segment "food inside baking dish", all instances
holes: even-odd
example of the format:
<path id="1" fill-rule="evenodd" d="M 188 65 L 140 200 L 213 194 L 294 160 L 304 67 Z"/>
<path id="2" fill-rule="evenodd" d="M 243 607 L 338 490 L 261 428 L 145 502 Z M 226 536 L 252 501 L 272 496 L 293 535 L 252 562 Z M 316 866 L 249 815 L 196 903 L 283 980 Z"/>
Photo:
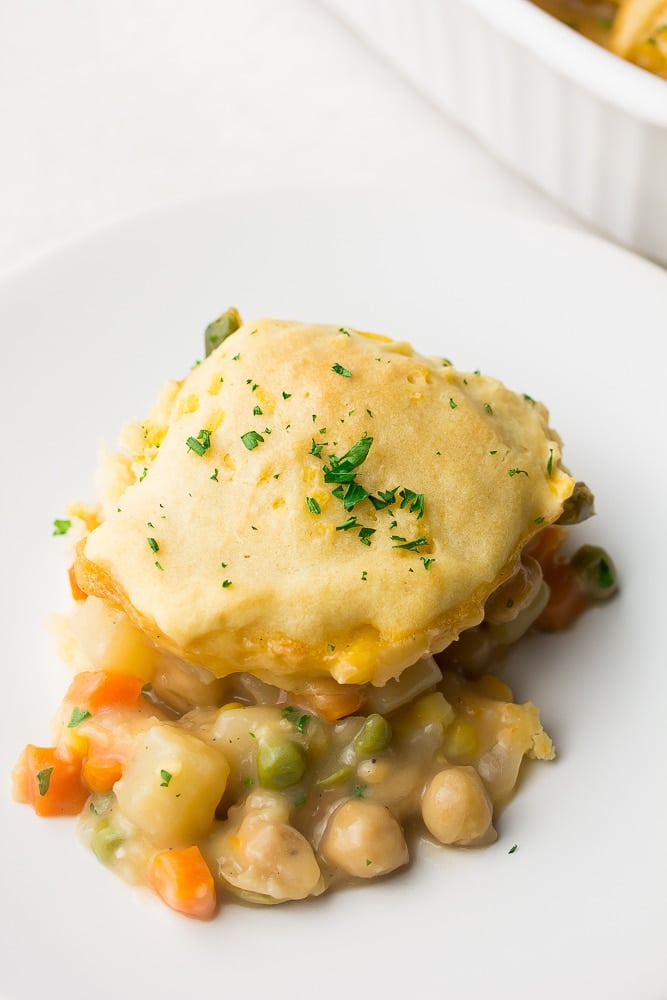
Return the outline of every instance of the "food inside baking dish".
<path id="1" fill-rule="evenodd" d="M 74 506 L 55 529 L 73 537 L 72 612 L 61 623 L 61 646 L 75 672 L 55 721 L 52 745 L 26 747 L 15 770 L 15 795 L 41 815 L 80 814 L 83 837 L 98 857 L 128 881 L 150 886 L 175 910 L 204 919 L 230 896 L 267 904 L 317 895 L 333 886 L 383 876 L 408 864 L 411 846 L 420 836 L 460 848 L 487 845 L 495 840 L 494 813 L 511 798 L 524 757 L 550 760 L 555 753 L 533 703 L 518 704 L 493 668 L 527 630 L 560 628 L 616 590 L 615 570 L 606 552 L 586 544 L 567 556 L 570 527 L 592 514 L 593 496 L 561 463 L 561 442 L 542 404 L 481 373 L 459 371 L 446 359 L 420 356 L 406 343 L 349 328 L 262 319 L 245 325 L 231 309 L 206 329 L 208 356 L 184 378 L 165 387 L 147 420 L 124 427 L 117 452 L 102 460 L 97 507 Z"/>
<path id="2" fill-rule="evenodd" d="M 621 57 L 663 78 L 667 78 L 667 0 L 532 0 L 542 8 L 587 37 Z"/>

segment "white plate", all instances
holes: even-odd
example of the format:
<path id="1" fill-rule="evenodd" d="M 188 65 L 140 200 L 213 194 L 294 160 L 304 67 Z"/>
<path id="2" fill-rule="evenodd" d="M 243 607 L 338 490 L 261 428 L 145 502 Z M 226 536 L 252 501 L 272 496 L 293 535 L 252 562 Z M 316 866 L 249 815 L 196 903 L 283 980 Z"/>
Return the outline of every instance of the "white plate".
<path id="1" fill-rule="evenodd" d="M 99 442 L 112 443 L 123 419 L 143 416 L 164 379 L 181 376 L 202 353 L 202 328 L 225 307 L 235 303 L 247 318 L 262 314 L 336 322 L 388 332 L 471 369 L 480 368 L 549 403 L 554 424 L 565 438 L 567 462 L 597 493 L 598 516 L 578 529 L 579 540 L 605 543 L 618 561 L 624 591 L 611 607 L 592 611 L 567 634 L 529 640 L 509 671 L 518 698 L 536 701 L 560 752 L 558 761 L 531 766 L 516 798 L 500 817 L 498 844 L 478 852 L 423 848 L 410 871 L 380 883 L 301 904 L 262 909 L 227 904 L 213 923 L 191 922 L 115 878 L 78 844 L 73 820 L 42 820 L 1 795 L 0 991 L 11 1000 L 40 997 L 184 997 L 202 990 L 226 996 L 400 996 L 423 990 L 430 995 L 560 1000 L 565 996 L 656 1000 L 667 996 L 666 733 L 667 678 L 663 624 L 667 548 L 661 516 L 666 490 L 664 377 L 657 350 L 667 312 L 667 273 L 593 238 L 495 215 L 463 214 L 431 196 L 279 192 L 177 209 L 107 231 L 10 277 L 0 286 L 1 386 L 4 467 L 1 495 L 4 710 L 0 767 L 5 781 L 23 744 L 49 742 L 49 721 L 69 679 L 45 628 L 49 613 L 67 607 L 65 540 L 51 537 L 51 524 L 71 498 L 92 498 L 92 479 Z"/>

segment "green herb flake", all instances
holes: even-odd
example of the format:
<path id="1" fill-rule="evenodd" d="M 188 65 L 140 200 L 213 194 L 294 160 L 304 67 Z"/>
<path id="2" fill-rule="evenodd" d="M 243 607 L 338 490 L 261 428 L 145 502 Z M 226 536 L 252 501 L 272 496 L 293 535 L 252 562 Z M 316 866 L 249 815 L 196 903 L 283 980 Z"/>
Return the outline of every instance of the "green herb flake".
<path id="1" fill-rule="evenodd" d="M 222 583 L 221 585 L 223 589 L 227 589 L 232 586 L 232 581 L 229 579 L 225 579 Z"/>
<path id="2" fill-rule="evenodd" d="M 376 531 L 376 529 L 369 527 L 365 526 L 360 528 L 359 534 L 359 538 L 362 543 L 368 546 L 371 544 L 370 538 Z"/>
<path id="3" fill-rule="evenodd" d="M 210 447 L 210 443 L 211 431 L 206 429 L 201 429 L 196 438 L 191 436 L 187 438 L 186 443 L 188 449 L 194 452 L 201 457 Z"/>
<path id="4" fill-rule="evenodd" d="M 365 433 L 340 459 L 331 454 L 329 458 L 330 466 L 324 466 L 324 482 L 329 483 L 350 483 L 356 478 L 355 470 L 365 461 L 374 439 Z"/>
<path id="5" fill-rule="evenodd" d="M 164 568 L 163 567 L 159 561 L 155 561 L 154 565 L 158 570 L 163 571 Z"/>
<path id="6" fill-rule="evenodd" d="M 155 538 L 149 537 L 145 540 L 147 540 L 149 546 L 153 552 L 153 553 L 157 553 L 159 550 L 159 545 Z"/>
<path id="7" fill-rule="evenodd" d="M 363 784 L 354 786 L 353 795 L 356 797 L 363 798 L 367 789 L 367 784 Z"/>
<path id="8" fill-rule="evenodd" d="M 524 400 L 532 404 L 535 404 L 535 399 L 528 394 L 527 393 L 523 393 L 522 395 Z"/>
<path id="9" fill-rule="evenodd" d="M 449 400 L 449 405 L 451 409 L 456 409 L 458 404 L 454 401 L 454 399 L 450 397 Z"/>
<path id="10" fill-rule="evenodd" d="M 284 391 L 282 393 L 282 398 L 285 400 L 291 398 L 292 394 Z"/>
<path id="11" fill-rule="evenodd" d="M 234 361 L 238 361 L 240 358 L 240 353 L 238 353 L 232 357 L 233 362 Z"/>
<path id="12" fill-rule="evenodd" d="M 346 368 L 339 363 L 335 363 L 332 367 L 332 371 L 337 374 L 347 378 L 351 377 L 352 373 Z"/>
<path id="13" fill-rule="evenodd" d="M 218 480 L 218 476 L 219 472 L 218 468 L 215 468 L 213 473 L 210 478 L 212 480 L 217 482 Z"/>
<path id="14" fill-rule="evenodd" d="M 356 515 L 352 515 L 343 522 L 336 526 L 336 531 L 347 531 L 353 528 L 360 527 L 357 522 L 357 518 Z"/>
<path id="15" fill-rule="evenodd" d="M 516 852 L 518 848 L 518 847 L 517 843 L 513 844 L 511 848 L 509 849 L 508 854 L 512 854 Z"/>
<path id="16" fill-rule="evenodd" d="M 38 784 L 39 796 L 45 796 L 49 789 L 51 777 L 54 767 L 53 766 L 40 770 L 36 775 L 36 779 Z"/>
<path id="17" fill-rule="evenodd" d="M 551 477 L 553 466 L 553 449 L 549 449 L 549 457 L 546 468 L 547 470 L 547 474 Z"/>
<path id="18" fill-rule="evenodd" d="M 511 597 L 506 602 L 506 608 L 511 609 L 514 605 L 514 601 Z"/>
<path id="19" fill-rule="evenodd" d="M 320 514 L 321 510 L 320 506 L 318 502 L 315 498 L 311 497 L 306 497 L 306 506 L 310 513 L 316 514 Z"/>
<path id="20" fill-rule="evenodd" d="M 253 415 L 262 415 L 263 411 L 259 405 L 255 405 L 253 409 Z"/>
<path id="21" fill-rule="evenodd" d="M 402 549 L 411 551 L 428 544 L 426 537 L 422 536 L 409 542 L 404 540 L 393 546 L 393 548 Z"/>
<path id="22" fill-rule="evenodd" d="M 328 650 L 331 652 L 335 651 L 335 647 L 336 648 L 334 644 L 328 643 L 327 646 Z"/>
<path id="23" fill-rule="evenodd" d="M 241 440 L 248 451 L 253 451 L 259 444 L 264 442 L 264 437 L 257 431 L 252 430 L 241 435 Z"/>
<path id="24" fill-rule="evenodd" d="M 367 579 L 367 571 L 365 570 L 363 570 L 361 575 L 361 579 L 362 581 L 366 581 Z"/>
<path id="25" fill-rule="evenodd" d="M 298 717 L 295 723 L 295 727 L 299 733 L 303 734 L 306 726 L 312 717 L 308 714 L 303 714 Z"/>
<path id="26" fill-rule="evenodd" d="M 55 519 L 53 522 L 53 530 L 52 535 L 54 536 L 65 535 L 70 529 L 72 523 L 70 519 Z"/>
<path id="27" fill-rule="evenodd" d="M 485 412 L 489 415 L 493 415 L 493 410 L 490 404 L 485 402 L 484 407 Z"/>
<path id="28" fill-rule="evenodd" d="M 144 480 L 146 476 L 148 471 L 148 467 L 144 467 L 142 472 L 139 478 L 139 482 L 143 481 Z"/>
<path id="29" fill-rule="evenodd" d="M 508 474 L 511 478 L 517 475 L 522 474 L 528 477 L 528 473 L 526 470 L 518 468 L 513 468 L 508 470 Z"/>
<path id="30" fill-rule="evenodd" d="M 327 443 L 325 442 L 322 444 L 318 444 L 311 438 L 311 448 L 310 453 L 316 457 L 320 457 L 323 446 Z"/>
<path id="31" fill-rule="evenodd" d="M 421 555 L 420 559 L 423 563 L 425 570 L 429 570 L 432 564 L 435 562 L 435 558 L 428 557 Z"/>
<path id="32" fill-rule="evenodd" d="M 67 725 L 67 728 L 74 728 L 76 727 L 87 718 L 91 717 L 91 713 L 87 710 L 74 707 L 72 711 L 70 719 Z"/>
<path id="33" fill-rule="evenodd" d="M 168 787 L 172 779 L 172 774 L 164 769 L 160 769 L 160 775 L 161 779 L 160 787 Z"/>
<path id="34" fill-rule="evenodd" d="M 382 510 L 390 506 L 396 502 L 396 492 L 397 488 L 390 491 L 379 491 L 377 497 L 372 495 L 368 496 L 370 501 L 376 510 Z"/>
<path id="35" fill-rule="evenodd" d="M 534 522 L 536 524 L 540 524 L 544 523 L 545 518 L 542 516 L 540 516 L 536 518 L 535 517 Z"/>
<path id="36" fill-rule="evenodd" d="M 411 513 L 416 513 L 418 520 L 424 516 L 424 494 L 418 494 L 408 489 L 404 489 L 399 492 L 399 496 L 402 498 L 400 506 L 401 509 L 408 507 Z"/>

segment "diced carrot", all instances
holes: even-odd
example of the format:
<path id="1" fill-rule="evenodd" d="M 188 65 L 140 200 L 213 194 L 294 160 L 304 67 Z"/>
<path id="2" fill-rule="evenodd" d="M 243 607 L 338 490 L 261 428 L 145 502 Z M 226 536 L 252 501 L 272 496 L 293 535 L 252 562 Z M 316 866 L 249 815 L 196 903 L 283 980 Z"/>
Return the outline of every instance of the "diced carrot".
<path id="1" fill-rule="evenodd" d="M 544 578 L 550 589 L 549 599 L 545 607 L 534 623 L 536 629 L 544 631 L 555 631 L 569 627 L 592 603 L 580 586 L 578 576 L 569 563 L 553 560 L 544 567 Z"/>
<path id="2" fill-rule="evenodd" d="M 305 708 L 310 709 L 326 722 L 332 723 L 358 710 L 364 702 L 364 691 L 362 687 L 354 684 L 344 685 L 339 684 L 331 678 L 319 678 L 315 680 L 305 682 L 294 696 L 298 705 Z"/>
<path id="3" fill-rule="evenodd" d="M 93 711 L 122 706 L 131 707 L 138 703 L 145 681 L 141 678 L 133 675 L 100 671 L 84 671 L 74 677 L 65 696 L 66 701 L 82 709 Z"/>
<path id="4" fill-rule="evenodd" d="M 95 757 L 89 757 L 83 764 L 83 780 L 90 790 L 97 793 L 108 793 L 122 776 L 122 764 L 118 759 Z"/>
<path id="5" fill-rule="evenodd" d="M 88 798 L 89 792 L 82 780 L 81 758 L 67 755 L 52 747 L 39 747 L 29 744 L 24 751 L 21 763 L 23 770 L 24 783 L 23 788 L 27 796 L 27 800 L 37 814 L 41 816 L 74 815 L 80 812 Z"/>
<path id="6" fill-rule="evenodd" d="M 188 916 L 204 919 L 210 919 L 215 913 L 217 902 L 214 880 L 210 870 L 200 850 L 196 845 L 186 848 L 161 851 L 154 856 L 150 865 L 149 876 L 152 887 L 165 903 L 173 909 Z"/>

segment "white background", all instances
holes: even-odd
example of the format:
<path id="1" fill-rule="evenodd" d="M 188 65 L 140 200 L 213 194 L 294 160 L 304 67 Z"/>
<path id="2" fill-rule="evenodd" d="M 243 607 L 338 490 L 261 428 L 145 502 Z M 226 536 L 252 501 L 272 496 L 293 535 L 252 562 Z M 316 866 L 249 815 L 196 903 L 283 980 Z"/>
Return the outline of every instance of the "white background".
<path id="1" fill-rule="evenodd" d="M 179 202 L 246 189 L 292 186 L 432 187 L 452 201 L 499 205 L 525 216 L 576 225 L 568 215 L 499 164 L 351 34 L 347 28 L 314 0 L 68 0 L 2 0 L 0 7 L 0 274 L 106 224 Z"/>

